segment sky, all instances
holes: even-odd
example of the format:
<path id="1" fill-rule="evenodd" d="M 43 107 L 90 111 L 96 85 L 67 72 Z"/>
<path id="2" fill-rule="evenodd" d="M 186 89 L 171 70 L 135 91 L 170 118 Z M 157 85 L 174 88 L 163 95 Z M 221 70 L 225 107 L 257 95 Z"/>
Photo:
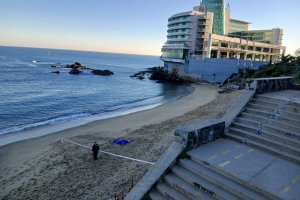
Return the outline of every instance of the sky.
<path id="1" fill-rule="evenodd" d="M 15 46 L 48 48 L 81 50 L 123 53 L 153 55 L 160 55 L 161 46 L 166 42 L 167 29 L 167 19 L 174 14 L 191 10 L 195 6 L 199 5 L 200 0 L 0 0 L 0 45 L 5 46 Z M 237 19 L 243 20 L 251 22 L 250 29 L 269 29 L 279 27 L 284 29 L 284 45 L 287 46 L 287 53 L 293 54 L 296 49 L 300 48 L 300 27 L 299 23 L 300 15 L 300 0 L 287 0 L 283 1 L 277 0 L 227 0 L 231 7 L 231 17 Z"/>

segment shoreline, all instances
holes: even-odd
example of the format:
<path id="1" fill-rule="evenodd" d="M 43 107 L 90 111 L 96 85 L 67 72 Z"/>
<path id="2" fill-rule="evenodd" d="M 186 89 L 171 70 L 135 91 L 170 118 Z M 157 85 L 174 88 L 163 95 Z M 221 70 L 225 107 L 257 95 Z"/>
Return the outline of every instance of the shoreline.
<path id="1" fill-rule="evenodd" d="M 97 114 L 95 115 L 91 115 L 84 117 L 68 121 L 61 122 L 52 124 L 50 123 L 35 126 L 18 131 L 6 133 L 0 135 L 0 147 L 11 144 L 12 143 L 21 141 L 41 137 L 50 134 L 63 131 L 69 129 L 78 127 L 83 125 L 102 120 L 129 115 L 137 112 L 141 112 L 159 107 L 182 98 L 189 95 L 194 92 L 195 88 L 191 85 L 186 86 L 188 91 L 179 95 L 164 101 L 147 105 L 144 105 L 121 110 L 114 111 L 110 112 Z M 43 122 L 38 122 L 41 123 Z"/>
<path id="2" fill-rule="evenodd" d="M 97 140 L 101 150 L 121 155 L 154 162 L 160 157 L 174 140 L 174 130 L 179 126 L 201 120 L 212 118 L 221 118 L 240 93 L 238 91 L 227 94 L 218 94 L 218 87 L 210 85 L 194 85 L 194 91 L 188 95 L 155 108 L 109 119 L 100 120 L 73 128 L 40 137 L 17 142 L 0 147 L 0 190 L 3 191 L 0 197 L 7 199 L 76 199 L 80 198 L 91 199 L 107 199 L 112 198 L 114 193 L 127 192 L 131 182 L 129 177 L 134 177 L 135 183 L 146 173 L 150 166 L 101 154 L 98 161 L 93 161 L 90 150 L 59 142 L 62 137 L 89 147 Z M 130 144 L 122 146 L 112 144 L 112 140 L 120 137 L 131 140 Z"/>

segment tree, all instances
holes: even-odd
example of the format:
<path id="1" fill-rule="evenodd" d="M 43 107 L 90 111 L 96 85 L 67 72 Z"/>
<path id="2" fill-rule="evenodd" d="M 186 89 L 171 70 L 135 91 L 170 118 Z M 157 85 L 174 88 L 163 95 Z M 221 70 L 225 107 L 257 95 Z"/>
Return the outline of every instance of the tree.
<path id="1" fill-rule="evenodd" d="M 300 48 L 296 50 L 294 54 L 296 56 L 294 57 L 299 57 L 300 55 Z"/>

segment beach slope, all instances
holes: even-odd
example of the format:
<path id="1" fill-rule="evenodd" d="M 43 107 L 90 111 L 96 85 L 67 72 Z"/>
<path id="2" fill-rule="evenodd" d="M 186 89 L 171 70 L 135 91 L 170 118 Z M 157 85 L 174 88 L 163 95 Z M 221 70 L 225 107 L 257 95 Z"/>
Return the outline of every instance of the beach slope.
<path id="1" fill-rule="evenodd" d="M 100 160 L 94 161 L 90 150 L 67 143 L 60 143 L 61 138 L 66 138 L 84 145 L 91 146 L 95 140 L 100 144 L 100 149 L 110 152 L 153 162 L 158 159 L 174 140 L 174 131 L 176 127 L 197 121 L 212 118 L 221 118 L 239 95 L 239 91 L 223 94 L 218 94 L 218 87 L 209 85 L 194 85 L 194 90 L 191 94 L 163 105 L 156 108 L 127 115 L 93 122 L 77 127 L 33 139 L 21 141 L 0 147 L 0 198 L 9 199 L 104 199 L 114 198 L 114 194 L 127 193 L 132 183 L 136 183 L 149 169 L 149 165 L 100 154 Z M 110 142 L 114 139 L 120 137 L 128 139 L 132 142 L 124 146 L 115 145 Z"/>

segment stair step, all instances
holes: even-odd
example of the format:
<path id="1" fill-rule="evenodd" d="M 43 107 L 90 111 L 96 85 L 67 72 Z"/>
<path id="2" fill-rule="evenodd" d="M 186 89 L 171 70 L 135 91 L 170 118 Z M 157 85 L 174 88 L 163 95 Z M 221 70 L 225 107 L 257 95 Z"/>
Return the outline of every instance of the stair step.
<path id="1" fill-rule="evenodd" d="M 293 107 L 300 108 L 300 104 L 292 101 L 290 101 L 274 98 L 261 95 L 257 95 L 256 94 L 255 99 L 266 101 L 268 101 L 274 103 L 282 104 L 287 105 Z"/>
<path id="2" fill-rule="evenodd" d="M 169 184 L 172 187 L 183 194 L 185 196 L 190 199 L 213 199 L 210 195 L 196 188 L 190 184 L 173 174 L 169 174 L 164 177 L 165 182 Z"/>
<path id="3" fill-rule="evenodd" d="M 247 107 L 257 109 L 263 111 L 269 112 L 271 113 L 275 113 L 276 109 L 277 108 L 274 108 L 262 105 L 252 103 L 248 103 Z"/>
<path id="4" fill-rule="evenodd" d="M 239 199 L 238 197 L 224 190 L 209 182 L 204 179 L 201 178 L 195 174 L 189 171 L 182 167 L 178 166 L 174 166 L 172 169 L 172 172 L 182 179 L 202 191 L 217 199 L 221 200 L 222 199 L 231 199 L 229 200 Z"/>
<path id="5" fill-rule="evenodd" d="M 260 123 L 261 122 L 259 122 L 249 119 L 242 117 L 238 117 L 236 120 L 236 122 L 241 123 L 252 126 L 258 127 Z"/>
<path id="6" fill-rule="evenodd" d="M 256 127 L 250 125 L 237 122 L 234 122 L 232 125 L 234 129 L 235 127 L 244 131 L 246 131 L 242 133 L 244 133 L 248 132 L 257 136 L 265 138 L 269 138 L 271 140 L 275 140 L 279 142 L 280 143 L 282 143 L 296 147 L 300 152 L 300 140 L 296 140 L 298 139 L 298 135 L 290 132 L 282 132 L 278 130 L 275 128 L 273 128 L 267 124 L 263 124 L 262 127 L 262 129 L 259 129 L 257 125 Z"/>
<path id="7" fill-rule="evenodd" d="M 263 124 L 262 127 L 263 127 L 263 131 L 268 131 L 273 133 L 276 134 L 280 135 L 283 138 L 289 140 L 293 142 L 299 143 L 300 146 L 300 134 L 295 132 L 283 129 L 279 127 L 273 126 L 270 124 Z"/>
<path id="8" fill-rule="evenodd" d="M 162 183 L 158 183 L 156 186 L 157 191 L 165 198 L 167 199 L 182 200 L 189 200 L 181 194 L 181 193 L 174 189 L 170 186 L 163 182 Z"/>
<path id="9" fill-rule="evenodd" d="M 281 104 L 277 103 L 276 103 L 268 101 L 260 100 L 262 99 L 253 98 L 251 102 L 251 103 L 260 104 L 258 105 L 263 105 L 271 107 L 276 108 Z"/>
<path id="10" fill-rule="evenodd" d="M 288 152 L 297 156 L 300 156 L 300 149 L 287 144 L 282 143 L 275 140 L 275 135 L 273 139 L 271 138 L 264 137 L 261 135 L 256 134 L 258 133 L 249 132 L 251 131 L 244 130 L 240 128 L 230 127 L 229 131 L 233 133 L 238 134 L 239 136 L 247 138 L 252 140 L 266 145 L 273 146 L 274 148 L 278 148 L 284 151 Z M 263 134 L 263 132 L 260 133 Z M 235 122 L 234 124 L 236 124 Z M 241 128 L 241 125 L 240 126 Z M 265 133 L 266 135 L 266 132 Z"/>
<path id="11" fill-rule="evenodd" d="M 287 121 L 288 122 L 279 121 L 275 119 L 269 119 L 266 117 L 259 117 L 253 114 L 244 112 L 239 116 L 245 119 L 250 120 L 254 122 L 260 123 L 261 122 L 267 122 L 273 126 L 278 126 L 286 129 L 290 131 L 297 132 L 298 130 L 300 134 L 300 124 L 297 123 L 293 124 L 292 124 Z"/>
<path id="12" fill-rule="evenodd" d="M 254 200 L 265 199 L 264 197 L 248 188 L 247 189 L 245 185 L 242 185 L 230 179 L 229 179 L 222 175 L 210 169 L 209 168 L 199 164 L 194 161 L 187 159 L 184 159 L 180 160 L 180 166 L 181 166 L 190 171 L 196 174 L 202 178 L 233 194 L 240 197 L 242 199 L 252 199 Z"/>
<path id="13" fill-rule="evenodd" d="M 299 125 L 300 123 L 300 121 L 296 119 L 291 118 L 286 116 L 283 116 L 279 114 L 277 115 L 273 113 L 263 111 L 251 108 L 247 108 L 246 107 L 245 112 L 248 113 L 252 114 L 258 117 L 261 117 L 269 119 L 273 119 L 275 120 L 287 122 L 294 125 L 295 123 L 295 125 Z"/>
<path id="14" fill-rule="evenodd" d="M 283 107 L 284 112 L 285 111 L 297 113 L 300 113 L 300 107 L 295 107 L 285 104 L 283 104 L 271 102 L 260 100 L 256 98 L 255 98 L 250 102 L 252 103 L 260 105 L 269 107 L 278 109 L 279 107 Z"/>
<path id="15" fill-rule="evenodd" d="M 158 191 L 154 190 L 155 191 L 151 191 L 149 194 L 150 198 L 153 200 L 166 200 L 166 198 L 163 198 L 165 197 L 161 195 Z"/>
<path id="16" fill-rule="evenodd" d="M 229 132 L 225 134 L 228 138 L 241 143 L 246 144 L 260 150 L 262 150 L 268 153 L 278 156 L 283 159 L 288 160 L 295 163 L 299 165 L 300 163 L 300 159 L 299 157 L 292 154 L 284 151 L 280 151 L 280 150 L 267 145 L 261 144 L 263 143 L 256 142 L 252 140 L 248 139 L 244 137 L 239 136 L 235 134 Z"/>
<path id="17" fill-rule="evenodd" d="M 246 119 L 247 119 L 258 122 L 265 121 L 269 118 L 258 116 L 257 116 L 254 114 L 249 113 L 245 112 L 242 112 L 240 116 Z"/>
<path id="18" fill-rule="evenodd" d="M 284 108 L 286 107 L 284 106 L 283 105 L 281 110 L 279 107 L 276 108 L 263 105 L 261 105 L 253 103 L 248 103 L 247 107 L 250 108 L 256 109 L 258 110 L 267 112 L 276 114 L 277 112 L 281 115 L 291 118 L 295 118 L 299 120 L 300 120 L 300 114 L 299 114 L 295 112 L 291 112 Z"/>
<path id="19" fill-rule="evenodd" d="M 280 111 L 278 112 L 280 116 L 283 116 L 289 118 L 294 118 L 292 119 L 296 120 L 300 121 L 300 114 L 299 114 L 292 112 L 284 111 Z"/>
<path id="20" fill-rule="evenodd" d="M 237 183 L 251 190 L 256 192 L 261 195 L 267 198 L 268 199 L 279 199 L 277 200 L 281 199 L 271 193 L 260 188 L 255 185 L 250 184 L 248 181 L 245 181 L 221 169 L 218 169 L 218 167 L 216 167 L 204 161 L 203 161 L 196 156 L 188 152 L 188 153 L 191 157 L 191 160 L 207 168 L 208 168 L 218 174 L 220 174 L 227 178 L 228 179 Z M 237 141 L 237 142 L 241 143 L 238 141 Z"/>

